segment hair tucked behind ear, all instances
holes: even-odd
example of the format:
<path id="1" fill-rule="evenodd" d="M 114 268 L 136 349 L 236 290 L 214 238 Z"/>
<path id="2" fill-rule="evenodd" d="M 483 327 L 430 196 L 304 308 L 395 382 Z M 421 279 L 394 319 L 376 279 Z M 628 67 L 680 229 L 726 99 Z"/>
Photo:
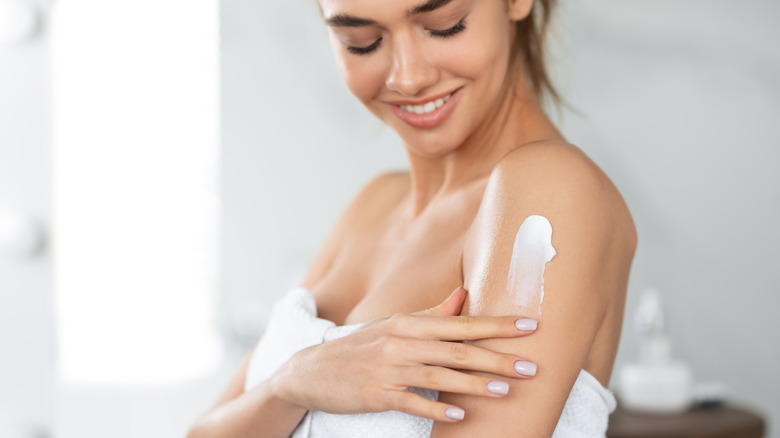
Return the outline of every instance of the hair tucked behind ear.
<path id="1" fill-rule="evenodd" d="M 524 19 L 516 23 L 516 34 L 513 43 L 513 61 L 518 56 L 522 57 L 522 64 L 529 82 L 534 93 L 539 100 L 543 101 L 544 97 L 548 97 L 557 104 L 561 104 L 561 97 L 552 83 L 545 64 L 545 53 L 547 36 L 551 20 L 558 1 L 554 0 L 535 0 L 531 13 Z"/>

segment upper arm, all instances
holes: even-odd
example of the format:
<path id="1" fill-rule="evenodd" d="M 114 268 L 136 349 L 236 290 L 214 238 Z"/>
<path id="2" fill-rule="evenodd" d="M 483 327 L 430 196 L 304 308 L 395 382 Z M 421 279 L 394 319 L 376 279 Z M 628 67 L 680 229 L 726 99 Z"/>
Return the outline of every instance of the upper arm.
<path id="1" fill-rule="evenodd" d="M 464 251 L 464 285 L 469 291 L 469 300 L 463 312 L 473 315 L 521 315 L 539 320 L 537 331 L 530 336 L 510 339 L 491 339 L 473 343 L 490 349 L 515 354 L 537 364 L 537 374 L 531 379 L 511 379 L 509 395 L 499 399 L 442 393 L 440 399 L 466 409 L 466 419 L 459 423 L 436 423 L 432 436 L 551 436 L 573 385 L 584 363 L 597 332 L 617 289 L 625 286 L 626 267 L 633 255 L 633 225 L 616 191 L 604 174 L 577 149 L 571 146 L 532 145 L 515 150 L 502 160 L 493 173 Z M 520 226 L 530 215 L 542 215 L 552 226 L 552 244 L 557 254 L 545 265 L 541 314 L 537 314 L 537 306 L 519 306 L 507 289 L 514 243 Z M 522 264 L 512 266 L 512 270 L 532 269 Z"/>

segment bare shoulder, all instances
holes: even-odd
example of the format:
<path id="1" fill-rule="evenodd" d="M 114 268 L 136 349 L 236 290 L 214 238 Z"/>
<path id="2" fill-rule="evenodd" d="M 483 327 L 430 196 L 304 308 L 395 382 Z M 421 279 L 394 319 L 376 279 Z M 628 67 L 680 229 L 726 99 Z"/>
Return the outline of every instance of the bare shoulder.
<path id="1" fill-rule="evenodd" d="M 463 253 L 463 268 L 464 284 L 471 292 L 477 302 L 484 303 L 490 300 L 476 298 L 498 294 L 504 290 L 512 241 L 525 219 L 535 215 L 543 216 L 552 226 L 552 245 L 558 250 L 558 254 L 550 265 L 550 277 L 562 266 L 570 263 L 578 269 L 585 269 L 593 285 L 592 294 L 598 294 L 603 309 L 611 308 L 611 303 L 625 293 L 625 281 L 637 246 L 637 233 L 632 217 L 619 191 L 605 173 L 578 147 L 562 141 L 540 141 L 519 147 L 506 154 L 491 173 L 478 213 L 469 231 Z M 567 288 L 567 293 L 584 293 L 588 288 Z M 576 271 L 572 268 L 567 268 L 567 276 Z M 486 309 L 471 308 L 479 313 Z"/>
<path id="2" fill-rule="evenodd" d="M 635 226 L 625 201 L 616 187 L 604 171 L 577 146 L 561 141 L 540 141 L 521 146 L 506 154 L 492 172 L 483 200 L 483 208 L 506 214 L 520 213 L 529 207 L 533 210 L 546 212 L 559 217 L 559 221 L 588 221 L 593 232 L 601 231 L 612 240 L 617 240 L 633 253 L 637 238 Z"/>
<path id="3" fill-rule="evenodd" d="M 339 250 L 347 238 L 374 224 L 396 206 L 409 190 L 409 176 L 407 172 L 398 171 L 383 173 L 371 179 L 361 188 L 332 227 L 329 233 L 314 259 L 302 283 L 303 286 L 311 290 L 314 286 L 328 271 L 339 254 Z"/>
<path id="4" fill-rule="evenodd" d="M 515 149 L 504 156 L 493 172 L 493 188 L 500 186 L 510 186 L 507 188 L 522 189 L 528 192 L 540 191 L 549 193 L 561 190 L 569 191 L 573 190 L 588 191 L 592 196 L 613 197 L 612 201 L 622 201 L 615 187 L 606 175 L 581 149 L 569 143 L 558 141 L 541 141 L 528 144 Z"/>

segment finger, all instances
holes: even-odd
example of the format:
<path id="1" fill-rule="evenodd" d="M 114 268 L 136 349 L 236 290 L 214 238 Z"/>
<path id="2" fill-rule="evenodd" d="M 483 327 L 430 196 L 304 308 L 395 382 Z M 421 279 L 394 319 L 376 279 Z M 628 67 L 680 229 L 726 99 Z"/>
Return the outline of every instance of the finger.
<path id="1" fill-rule="evenodd" d="M 496 398 L 505 396 L 509 390 L 509 383 L 482 375 L 475 375 L 438 366 L 418 366 L 409 368 L 402 378 L 412 386 L 445 392 Z"/>
<path id="2" fill-rule="evenodd" d="M 467 292 L 463 287 L 457 287 L 443 302 L 436 306 L 419 312 L 413 313 L 413 315 L 425 315 L 434 316 L 438 315 L 443 316 L 452 316 L 459 315 L 461 311 L 466 298 Z"/>
<path id="3" fill-rule="evenodd" d="M 426 399 L 416 394 L 409 392 L 400 392 L 394 391 L 388 394 L 388 402 L 391 409 L 421 417 L 429 418 L 436 421 L 449 422 L 457 422 L 464 418 L 465 413 L 462 409 L 452 405 Z"/>
<path id="4" fill-rule="evenodd" d="M 421 316 L 455 316 L 460 314 L 468 292 L 462 287 L 458 287 L 441 303 L 434 307 L 413 313 L 410 315 Z M 372 327 L 387 321 L 390 318 L 386 317 L 370 321 L 362 325 L 361 329 Z"/>
<path id="5" fill-rule="evenodd" d="M 512 354 L 500 353 L 473 345 L 456 342 L 446 342 L 411 339 L 405 339 L 406 357 L 411 361 L 424 364 L 440 366 L 449 368 L 483 372 L 514 378 L 529 378 L 536 374 L 536 364 Z"/>
<path id="6" fill-rule="evenodd" d="M 531 334 L 536 329 L 537 323 L 535 319 L 512 316 L 439 316 L 396 314 L 389 318 L 386 322 L 389 326 L 389 330 L 395 335 L 419 339 L 444 340 L 452 340 L 456 341 L 495 338 L 508 338 L 525 336 Z"/>

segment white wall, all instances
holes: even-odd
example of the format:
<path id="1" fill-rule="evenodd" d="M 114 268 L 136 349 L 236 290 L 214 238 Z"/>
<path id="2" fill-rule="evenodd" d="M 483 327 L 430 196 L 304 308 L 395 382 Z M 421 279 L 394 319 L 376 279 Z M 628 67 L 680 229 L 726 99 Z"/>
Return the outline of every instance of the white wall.
<path id="1" fill-rule="evenodd" d="M 53 324 L 51 261 L 47 252 L 35 256 L 21 258 L 0 254 L 0 436 L 7 434 L 44 432 L 50 428 L 52 420 Z M 51 190 L 49 138 L 50 128 L 48 73 L 48 36 L 44 33 L 26 42 L 9 45 L 0 45 L 0 210 L 21 212 L 47 229 L 49 223 Z M 30 2 L 44 6 L 45 2 Z"/>
<path id="2" fill-rule="evenodd" d="M 780 379 L 776 375 L 780 358 L 780 325 L 774 313 L 780 301 L 780 234 L 776 228 L 780 218 L 780 135 L 775 124 L 780 112 L 780 33 L 774 21 L 780 14 L 780 2 L 750 2 L 664 1 L 660 2 L 595 2 L 586 7 L 573 5 L 565 20 L 570 33 L 570 96 L 573 103 L 587 118 L 570 117 L 565 125 L 569 138 L 584 148 L 613 178 L 629 203 L 639 229 L 640 242 L 630 285 L 627 320 L 617 364 L 636 358 L 638 338 L 629 323 L 638 292 L 647 286 L 659 287 L 666 301 L 675 353 L 693 363 L 696 381 L 720 381 L 730 385 L 735 400 L 757 408 L 772 418 L 772 436 L 780 436 Z"/>
<path id="3" fill-rule="evenodd" d="M 565 112 L 562 126 L 569 140 L 583 148 L 613 179 L 628 202 L 639 230 L 640 241 L 630 284 L 626 320 L 617 367 L 636 356 L 637 337 L 629 323 L 638 293 L 650 285 L 659 288 L 665 298 L 675 353 L 694 364 L 697 381 L 722 381 L 731 386 L 734 399 L 766 413 L 774 424 L 769 436 L 780 437 L 780 380 L 776 374 L 780 358 L 780 321 L 774 316 L 780 300 L 780 234 L 776 228 L 780 220 L 780 133 L 771 126 L 780 117 L 780 29 L 773 23 L 780 14 L 780 3 L 767 0 L 622 1 L 564 2 L 562 33 L 569 49 L 557 51 L 562 93 L 583 115 Z M 327 229 L 360 184 L 376 172 L 405 165 L 401 147 L 345 90 L 333 65 L 325 31 L 312 0 L 265 2 L 227 0 L 223 1 L 223 111 L 225 238 L 224 264 L 226 301 L 260 296 L 266 303 L 280 295 L 322 240 Z"/>

